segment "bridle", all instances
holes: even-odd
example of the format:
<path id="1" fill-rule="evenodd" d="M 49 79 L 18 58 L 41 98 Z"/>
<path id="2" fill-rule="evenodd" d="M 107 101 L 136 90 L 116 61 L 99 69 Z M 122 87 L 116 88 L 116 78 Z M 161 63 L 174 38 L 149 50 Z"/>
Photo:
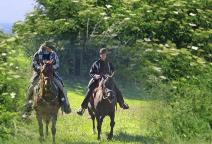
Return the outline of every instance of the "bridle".
<path id="1" fill-rule="evenodd" d="M 102 78 L 102 84 L 103 94 L 103 98 L 102 96 L 103 100 L 107 100 L 106 99 L 111 103 L 110 99 L 109 101 L 110 94 L 109 97 L 106 93 L 106 82 L 110 79 L 108 78 L 112 78 L 113 77 L 115 73 L 114 72 L 110 75 L 106 74 L 108 75 L 103 75 Z"/>

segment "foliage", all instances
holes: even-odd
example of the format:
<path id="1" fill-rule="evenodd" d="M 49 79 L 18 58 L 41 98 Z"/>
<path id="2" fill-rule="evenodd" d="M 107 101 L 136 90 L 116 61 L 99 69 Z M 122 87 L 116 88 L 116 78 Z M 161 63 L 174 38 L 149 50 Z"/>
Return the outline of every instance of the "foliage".
<path id="1" fill-rule="evenodd" d="M 61 66 L 62 73 L 68 76 L 72 75 L 79 76 L 87 75 L 89 67 L 96 57 L 98 49 L 103 46 L 108 48 L 110 54 L 109 58 L 116 66 L 120 78 L 124 80 L 135 82 L 136 86 L 143 87 L 162 105 L 157 113 L 152 119 L 156 119 L 154 136 L 159 137 L 161 141 L 169 143 L 173 142 L 176 138 L 188 140 L 197 136 L 203 136 L 204 140 L 209 141 L 210 131 L 207 124 L 211 125 L 211 90 L 210 84 L 211 74 L 212 51 L 211 36 L 212 36 L 211 1 L 207 0 L 180 0 L 176 1 L 170 0 L 128 0 L 120 1 L 114 0 L 102 1 L 84 0 L 80 1 L 76 0 L 37 0 L 37 4 L 35 10 L 27 16 L 25 21 L 16 23 L 13 29 L 17 36 L 19 41 L 28 55 L 32 55 L 44 40 L 49 40 L 55 41 L 56 49 L 61 59 Z M 173 139 L 167 136 L 170 134 L 174 135 Z"/>
<path id="2" fill-rule="evenodd" d="M 175 81 L 173 81 L 168 84 L 158 84 L 158 86 L 153 93 L 158 97 L 164 100 L 162 103 L 159 103 L 153 107 L 157 109 L 156 111 L 152 113 L 152 120 L 151 124 L 154 129 L 151 129 L 154 136 L 162 140 L 167 143 L 173 142 L 180 143 L 182 139 L 187 140 L 195 139 L 201 141 L 210 143 L 211 141 L 212 116 L 211 113 L 212 109 L 211 93 L 212 93 L 211 88 L 211 66 L 205 73 L 198 76 L 186 79 L 182 79 Z"/>
<path id="3" fill-rule="evenodd" d="M 3 137 L 7 137 L 8 134 L 10 134 L 14 133 L 14 126 L 16 119 L 13 117 L 17 116 L 17 112 L 20 111 L 20 107 L 23 101 L 24 92 L 26 87 L 26 76 L 25 72 L 26 68 L 25 67 L 27 63 L 25 57 L 21 56 L 22 52 L 20 52 L 20 46 L 18 46 L 18 42 L 17 42 L 15 37 L 9 37 L 2 33 L 1 32 L 0 42 L 1 40 L 0 47 L 0 138 Z"/>

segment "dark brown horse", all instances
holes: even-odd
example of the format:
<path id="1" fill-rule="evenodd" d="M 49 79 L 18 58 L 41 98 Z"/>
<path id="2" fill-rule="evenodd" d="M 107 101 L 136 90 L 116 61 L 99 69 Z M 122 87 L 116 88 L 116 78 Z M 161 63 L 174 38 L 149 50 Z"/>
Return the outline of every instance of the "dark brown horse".
<path id="1" fill-rule="evenodd" d="M 55 143 L 56 125 L 57 118 L 59 107 L 60 109 L 59 95 L 59 91 L 57 87 L 54 83 L 53 71 L 53 66 L 51 61 L 47 61 L 44 65 L 41 66 L 40 78 L 39 83 L 34 93 L 35 94 L 34 98 L 34 102 L 35 102 L 34 108 L 36 112 L 36 116 L 38 123 L 39 127 L 40 141 L 44 140 L 43 125 L 43 120 L 46 124 L 46 136 L 48 136 L 48 126 L 51 120 L 52 125 L 51 129 L 53 141 L 53 143 Z"/>
<path id="2" fill-rule="evenodd" d="M 116 95 L 114 91 L 114 86 L 112 78 L 113 74 L 111 76 L 107 75 L 102 76 L 102 77 L 97 88 L 94 91 L 93 96 L 90 100 L 88 106 L 88 111 L 91 117 L 93 124 L 93 131 L 95 134 L 95 118 L 97 122 L 98 138 L 99 141 L 101 138 L 101 129 L 103 120 L 105 116 L 109 116 L 110 118 L 110 128 L 111 126 L 110 132 L 108 136 L 108 139 L 112 139 L 113 135 L 113 130 L 115 123 L 115 110 L 117 99 L 116 100 Z"/>

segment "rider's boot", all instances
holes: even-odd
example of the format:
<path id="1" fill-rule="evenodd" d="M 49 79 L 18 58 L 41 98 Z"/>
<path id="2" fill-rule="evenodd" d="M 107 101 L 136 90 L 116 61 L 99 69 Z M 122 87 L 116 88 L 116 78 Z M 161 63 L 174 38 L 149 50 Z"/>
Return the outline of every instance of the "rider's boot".
<path id="1" fill-rule="evenodd" d="M 87 109 L 88 103 L 88 102 L 93 91 L 93 87 L 89 88 L 86 94 L 85 98 L 82 103 L 80 108 L 78 109 L 77 114 L 79 115 L 83 115 L 83 112 L 84 114 L 86 107 Z"/>

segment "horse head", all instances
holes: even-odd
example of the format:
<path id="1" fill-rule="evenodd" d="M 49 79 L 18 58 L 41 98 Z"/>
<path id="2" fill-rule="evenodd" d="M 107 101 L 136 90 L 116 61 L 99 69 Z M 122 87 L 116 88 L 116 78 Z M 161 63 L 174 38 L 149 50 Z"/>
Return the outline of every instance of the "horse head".
<path id="1" fill-rule="evenodd" d="M 102 78 L 102 84 L 103 90 L 107 88 L 112 89 L 113 89 L 114 84 L 113 83 L 113 79 L 112 79 L 114 75 L 114 71 L 111 75 L 103 75 Z"/>
<path id="2" fill-rule="evenodd" d="M 41 76 L 43 83 L 43 87 L 45 91 L 50 91 L 51 87 L 51 82 L 53 78 L 53 66 L 52 61 L 47 61 L 42 64 L 44 65 L 41 65 Z"/>
<path id="3" fill-rule="evenodd" d="M 114 75 L 114 71 L 111 75 L 103 75 L 99 84 L 99 85 L 102 89 L 102 94 L 103 92 L 102 98 L 104 99 L 108 98 L 108 90 L 113 91 L 114 90 L 114 86 L 113 79 L 112 79 Z"/>

